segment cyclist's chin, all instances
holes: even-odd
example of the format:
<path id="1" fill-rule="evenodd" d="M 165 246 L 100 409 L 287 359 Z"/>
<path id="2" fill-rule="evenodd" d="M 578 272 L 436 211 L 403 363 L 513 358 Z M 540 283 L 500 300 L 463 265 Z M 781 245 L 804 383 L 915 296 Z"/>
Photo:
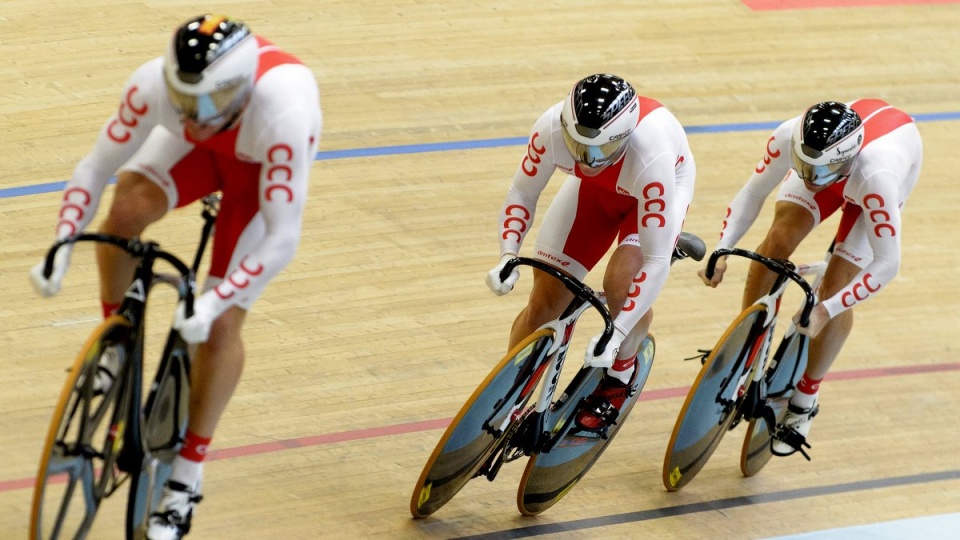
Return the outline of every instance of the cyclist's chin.
<path id="1" fill-rule="evenodd" d="M 805 187 L 809 192 L 814 193 L 818 193 L 823 191 L 830 187 L 835 182 L 831 182 L 825 185 L 818 185 L 810 183 L 805 181 L 804 183 Z"/>
<path id="2" fill-rule="evenodd" d="M 219 125 L 210 126 L 210 125 L 197 124 L 186 122 L 184 124 L 184 128 L 189 138 L 194 141 L 204 141 L 209 139 L 218 133 L 220 129 Z"/>
<path id="3" fill-rule="evenodd" d="M 202 123 L 189 119 L 182 119 L 181 122 L 188 138 L 193 141 L 200 142 L 207 140 L 218 134 L 223 129 L 226 122 L 223 118 L 219 118 L 212 121 Z"/>
<path id="4" fill-rule="evenodd" d="M 604 165 L 596 167 L 591 167 L 581 163 L 580 162 L 579 167 L 580 172 L 585 176 L 592 177 L 599 175 L 608 165 Z"/>

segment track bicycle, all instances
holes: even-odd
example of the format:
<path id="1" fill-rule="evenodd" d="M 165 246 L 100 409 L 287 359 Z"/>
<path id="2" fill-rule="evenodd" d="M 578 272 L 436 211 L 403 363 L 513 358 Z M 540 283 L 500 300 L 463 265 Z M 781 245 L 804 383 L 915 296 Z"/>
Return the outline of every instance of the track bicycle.
<path id="1" fill-rule="evenodd" d="M 187 316 L 192 314 L 196 274 L 219 209 L 219 194 L 203 198 L 203 231 L 191 268 L 155 243 L 97 233 L 78 233 L 55 243 L 48 252 L 43 275 L 50 276 L 56 251 L 64 245 L 87 241 L 112 244 L 139 259 L 133 279 L 117 312 L 100 323 L 88 338 L 72 366 L 56 406 L 42 452 L 35 488 L 30 521 L 30 539 L 85 538 L 90 531 L 101 502 L 130 480 L 125 525 L 126 538 L 143 538 L 149 517 L 159 503 L 161 493 L 182 442 L 188 418 L 190 355 L 188 346 L 174 329 L 169 332 L 157 370 L 145 400 L 143 395 L 146 301 L 155 283 L 171 285 L 185 304 Z M 94 387 L 102 354 L 119 354 L 119 365 L 112 383 L 106 389 Z M 159 259 L 172 265 L 174 273 L 155 272 L 154 265 Z"/>
<path id="2" fill-rule="evenodd" d="M 805 294 L 799 324 L 806 327 L 811 311 L 817 302 L 816 291 L 826 267 L 826 260 L 809 264 L 795 265 L 790 261 L 767 258 L 754 252 L 733 248 L 716 250 L 709 258 L 705 273 L 708 279 L 713 276 L 717 260 L 722 256 L 735 255 L 757 261 L 778 275 L 769 292 L 742 311 L 724 332 L 713 349 L 701 353 L 702 366 L 686 397 L 668 443 L 662 472 L 664 485 L 668 491 L 677 491 L 691 481 L 707 462 L 725 434 L 745 420 L 748 424 L 740 458 L 741 473 L 747 477 L 757 474 L 771 458 L 773 438 L 777 435 L 777 427 L 784 418 L 789 400 L 806 367 L 809 339 L 798 332 L 795 323 L 790 322 L 773 356 L 769 357 L 782 298 L 789 282 L 795 282 Z M 809 456 L 802 446 L 799 450 L 809 461 Z"/>
<path id="3" fill-rule="evenodd" d="M 595 309 L 603 319 L 604 330 L 595 351 L 602 351 L 614 333 L 613 321 L 601 295 L 578 280 L 539 260 L 519 257 L 508 261 L 501 273 L 503 280 L 519 265 L 532 266 L 561 281 L 574 297 L 558 319 L 545 324 L 510 350 L 467 400 L 445 431 L 425 465 L 411 497 L 410 510 L 415 519 L 427 517 L 451 500 L 471 479 L 481 477 L 493 481 L 505 463 L 529 457 L 516 495 L 520 514 L 530 516 L 538 514 L 554 505 L 587 473 L 617 433 L 634 406 L 649 374 L 655 353 L 655 342 L 651 335 L 646 336 L 639 348 L 635 371 L 629 386 L 629 395 L 620 408 L 588 400 L 604 375 L 604 369 L 583 365 L 556 400 L 555 395 L 576 322 L 589 307 Z M 694 235 L 682 233 L 673 260 L 690 257 L 700 261 L 705 253 L 703 242 Z M 580 426 L 575 419 L 584 409 L 604 420 L 602 428 L 590 429 Z M 540 391 L 534 402 L 530 403 L 539 385 Z"/>

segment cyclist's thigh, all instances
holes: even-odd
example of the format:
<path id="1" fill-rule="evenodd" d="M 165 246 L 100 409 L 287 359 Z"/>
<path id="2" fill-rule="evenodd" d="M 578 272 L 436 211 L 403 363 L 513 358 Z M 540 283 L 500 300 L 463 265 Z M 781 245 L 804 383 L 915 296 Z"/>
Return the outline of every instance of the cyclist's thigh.
<path id="1" fill-rule="evenodd" d="M 586 275 L 606 253 L 616 238 L 625 215 L 635 211 L 637 199 L 617 193 L 570 176 L 561 187 L 549 208 L 542 224 L 536 245 L 536 257 L 562 269 L 579 279 L 584 279 Z"/>
<path id="2" fill-rule="evenodd" d="M 611 256 L 607 266 L 603 281 L 603 289 L 606 294 L 608 304 L 611 308 L 611 313 L 615 315 L 625 303 L 629 292 L 642 266 L 644 259 L 642 250 L 637 240 L 637 234 L 630 234 L 617 247 Z"/>
<path id="3" fill-rule="evenodd" d="M 573 295 L 562 282 L 550 275 L 538 269 L 533 269 L 533 286 L 528 301 L 528 316 L 537 322 L 537 325 L 542 324 L 559 316 L 572 299 Z"/>
<path id="4" fill-rule="evenodd" d="M 121 173 L 128 172 L 137 173 L 155 183 L 166 196 L 168 209 L 183 207 L 221 188 L 221 176 L 214 163 L 213 153 L 209 150 L 198 148 L 178 136 L 163 128 L 156 128 L 150 134 L 145 142 L 121 169 Z"/>
<path id="5" fill-rule="evenodd" d="M 167 194 L 151 179 L 137 172 L 128 170 L 121 172 L 118 176 L 113 198 L 108 216 L 102 226 L 103 231 L 124 236 L 135 236 L 141 234 L 146 226 L 157 221 L 167 213 L 169 206 Z"/>

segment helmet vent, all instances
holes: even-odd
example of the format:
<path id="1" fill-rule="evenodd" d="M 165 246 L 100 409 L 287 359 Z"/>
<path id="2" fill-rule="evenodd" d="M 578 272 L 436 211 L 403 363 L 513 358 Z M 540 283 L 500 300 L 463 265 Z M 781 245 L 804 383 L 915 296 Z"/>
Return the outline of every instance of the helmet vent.
<path id="1" fill-rule="evenodd" d="M 177 77 L 183 82 L 187 84 L 196 84 L 200 82 L 203 78 L 203 73 L 194 73 L 182 70 L 177 70 Z"/>
<path id="2" fill-rule="evenodd" d="M 575 124 L 575 128 L 578 133 L 583 136 L 588 138 L 593 139 L 599 136 L 601 132 L 601 130 L 593 128 L 587 127 L 581 124 Z"/>

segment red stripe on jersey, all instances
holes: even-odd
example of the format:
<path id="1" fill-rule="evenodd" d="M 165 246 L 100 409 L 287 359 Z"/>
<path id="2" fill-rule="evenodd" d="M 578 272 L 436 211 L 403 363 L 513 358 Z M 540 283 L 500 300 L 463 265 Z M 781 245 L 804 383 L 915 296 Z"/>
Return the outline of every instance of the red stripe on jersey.
<path id="1" fill-rule="evenodd" d="M 857 112 L 861 119 L 866 119 L 873 113 L 882 108 L 891 106 L 887 102 L 877 99 L 860 99 L 851 103 L 850 106 L 855 112 Z"/>
<path id="2" fill-rule="evenodd" d="M 623 158 L 603 169 L 597 174 L 593 176 L 589 176 L 582 173 L 579 164 L 575 164 L 575 175 L 582 181 L 607 190 L 614 193 L 618 193 L 617 184 L 624 161 Z"/>
<path id="3" fill-rule="evenodd" d="M 663 107 L 661 103 L 653 99 L 640 96 L 638 98 L 640 106 L 640 116 L 638 120 L 638 123 L 648 114 L 654 110 Z"/>
<path id="4" fill-rule="evenodd" d="M 271 69 L 280 65 L 289 64 L 303 64 L 300 60 L 294 56 L 281 50 L 268 40 L 260 36 L 257 36 L 258 44 L 260 51 L 256 79 L 258 79 L 265 73 Z"/>
<path id="5" fill-rule="evenodd" d="M 879 111 L 875 108 L 869 108 L 876 103 L 885 103 L 878 100 L 866 100 L 868 106 L 862 113 L 859 107 L 860 102 L 855 102 L 852 107 L 864 119 L 865 131 L 863 147 L 866 147 L 870 142 L 883 136 L 902 126 L 913 122 L 912 118 L 904 112 L 898 109 L 891 107 L 885 108 Z"/>
<path id="6" fill-rule="evenodd" d="M 945 4 L 960 3 L 960 0 L 742 0 L 751 10 L 781 10 L 823 8 L 838 8 L 868 6 L 920 5 L 925 4 Z"/>

